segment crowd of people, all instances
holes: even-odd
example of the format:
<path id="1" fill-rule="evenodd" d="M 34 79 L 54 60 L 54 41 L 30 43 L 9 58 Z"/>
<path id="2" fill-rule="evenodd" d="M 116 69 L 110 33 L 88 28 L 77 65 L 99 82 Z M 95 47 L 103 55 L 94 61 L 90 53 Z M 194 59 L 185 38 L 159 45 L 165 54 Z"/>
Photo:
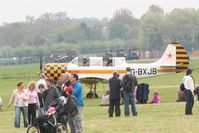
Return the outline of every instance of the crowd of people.
<path id="1" fill-rule="evenodd" d="M 123 76 L 122 80 L 119 79 L 119 74 L 116 70 L 113 74 L 113 77 L 109 79 L 109 86 L 110 92 L 108 96 L 110 101 L 106 103 L 109 103 L 109 108 L 108 113 L 109 111 L 109 117 L 113 117 L 113 112 L 115 109 L 115 117 L 119 117 L 121 113 L 120 110 L 121 87 L 123 89 L 122 92 L 122 96 L 124 103 L 124 114 L 127 118 L 128 117 L 130 116 L 129 105 L 131 105 L 131 111 L 133 116 L 137 116 L 138 114 L 136 108 L 136 97 L 135 99 L 136 88 L 138 85 L 138 83 L 135 75 L 131 73 L 131 69 L 127 67 L 126 71 L 128 72 Z M 197 95 L 199 101 L 199 87 L 195 87 L 194 79 L 192 75 L 192 69 L 187 69 L 186 74 L 183 78 L 182 84 L 180 85 L 180 89 L 178 92 L 178 97 L 177 102 L 186 102 L 185 110 L 185 114 L 188 115 L 192 115 L 192 110 L 194 103 L 194 95 Z M 149 102 L 152 104 L 156 104 L 160 103 L 160 98 L 159 93 L 155 90 L 152 100 Z"/>
<path id="2" fill-rule="evenodd" d="M 40 75 L 40 79 L 36 82 L 32 80 L 28 85 L 26 90 L 22 81 L 17 84 L 17 89 L 13 90 L 13 91 L 8 104 L 8 108 L 13 102 L 15 109 L 15 118 L 14 127 L 20 128 L 20 117 L 21 111 L 23 115 L 24 127 L 26 128 L 33 123 L 36 117 L 42 117 L 45 113 L 45 112 L 53 101 L 61 96 L 68 97 L 74 97 L 75 104 L 77 107 L 77 113 L 72 115 L 67 119 L 65 124 L 69 123 L 68 124 L 72 133 L 83 133 L 83 99 L 82 85 L 77 74 L 64 73 L 60 75 L 60 79 L 55 85 L 53 78 L 47 77 L 43 74 Z M 138 115 L 136 108 L 136 100 L 135 95 L 136 87 L 138 86 L 138 82 L 136 76 L 131 72 L 131 68 L 126 68 L 127 73 L 120 80 L 118 71 L 113 71 L 113 76 L 109 80 L 109 89 L 103 97 L 101 105 L 109 105 L 108 111 L 109 117 L 113 117 L 114 111 L 116 117 L 120 117 L 121 113 L 120 107 L 121 95 L 121 89 L 122 91 L 122 95 L 124 106 L 124 113 L 125 117 L 130 117 L 131 112 L 133 117 Z M 183 79 L 182 84 L 178 93 L 178 97 L 177 102 L 186 101 L 185 112 L 186 115 L 192 115 L 192 110 L 194 103 L 194 92 L 195 86 L 194 79 L 192 76 L 192 70 L 187 68 L 186 74 Z M 155 104 L 160 103 L 160 97 L 157 91 L 155 91 L 152 99 L 150 103 Z M 38 115 L 36 115 L 37 109 L 38 111 Z M 129 105 L 132 107 L 129 110 Z"/>
<path id="3" fill-rule="evenodd" d="M 13 91 L 8 104 L 8 108 L 12 103 L 14 103 L 15 111 L 15 118 L 14 127 L 16 128 L 20 128 L 20 121 L 21 111 L 22 113 L 24 122 L 24 126 L 26 129 L 29 125 L 33 124 L 37 116 L 40 117 L 44 116 L 49 108 L 53 101 L 61 97 L 73 97 L 75 102 L 75 105 L 77 109 L 76 113 L 73 113 L 69 108 L 69 110 L 66 115 L 65 125 L 69 125 L 71 133 L 82 133 L 83 131 L 83 106 L 84 106 L 83 102 L 83 98 L 82 85 L 77 74 L 75 74 L 65 73 L 61 75 L 59 82 L 58 81 L 55 85 L 54 80 L 52 77 L 47 77 L 43 74 L 40 75 L 40 79 L 36 82 L 35 81 L 31 81 L 28 85 L 27 89 L 25 89 L 24 84 L 23 82 L 19 82 L 17 85 L 17 89 L 13 90 Z M 38 111 L 38 115 L 36 115 L 37 109 Z"/>

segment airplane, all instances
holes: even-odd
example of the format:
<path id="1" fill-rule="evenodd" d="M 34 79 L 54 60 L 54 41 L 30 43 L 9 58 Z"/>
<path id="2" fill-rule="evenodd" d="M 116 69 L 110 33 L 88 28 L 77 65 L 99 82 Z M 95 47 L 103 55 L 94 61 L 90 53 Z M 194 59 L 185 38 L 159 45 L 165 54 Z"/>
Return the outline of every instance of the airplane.
<path id="1" fill-rule="evenodd" d="M 80 81 L 86 85 L 86 86 L 90 88 L 88 95 L 89 94 L 94 94 L 94 96 L 98 97 L 96 94 L 96 84 L 100 82 L 104 83 L 108 81 L 108 79 L 112 77 L 112 73 L 115 71 L 119 72 L 121 78 L 122 77 L 123 77 L 126 72 L 126 68 L 129 67 L 131 68 L 133 74 L 138 78 L 143 78 L 161 75 L 173 73 L 177 73 L 185 71 L 188 68 L 189 64 L 189 56 L 181 43 L 173 42 L 169 44 L 168 45 L 165 51 L 160 59 L 152 63 L 141 64 L 131 63 L 127 63 L 125 57 L 113 57 L 109 59 L 107 63 L 104 62 L 103 57 L 97 57 L 81 58 L 77 57 L 67 64 L 68 63 L 51 63 L 45 64 L 44 68 L 44 72 L 47 77 L 54 77 L 55 81 L 59 80 L 61 73 L 69 72 L 70 73 L 78 73 Z"/>

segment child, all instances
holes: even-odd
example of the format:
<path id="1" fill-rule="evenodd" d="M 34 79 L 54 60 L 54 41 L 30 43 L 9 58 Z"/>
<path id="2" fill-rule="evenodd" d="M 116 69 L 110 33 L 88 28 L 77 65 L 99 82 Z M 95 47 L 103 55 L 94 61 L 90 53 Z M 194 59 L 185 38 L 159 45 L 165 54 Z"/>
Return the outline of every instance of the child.
<path id="1" fill-rule="evenodd" d="M 152 101 L 149 103 L 156 104 L 160 103 L 160 97 L 157 91 L 155 91 L 153 97 Z"/>

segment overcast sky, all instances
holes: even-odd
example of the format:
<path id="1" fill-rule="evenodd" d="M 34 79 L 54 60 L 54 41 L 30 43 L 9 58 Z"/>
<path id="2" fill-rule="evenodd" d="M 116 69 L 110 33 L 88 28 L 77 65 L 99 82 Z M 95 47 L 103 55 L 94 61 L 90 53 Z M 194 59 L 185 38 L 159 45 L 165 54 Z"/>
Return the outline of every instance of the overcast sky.
<path id="1" fill-rule="evenodd" d="M 53 13 L 60 12 L 67 12 L 68 17 L 73 18 L 91 17 L 95 17 L 100 19 L 104 17 L 106 17 L 111 18 L 116 10 L 122 8 L 127 8 L 131 10 L 134 17 L 139 18 L 147 11 L 149 6 L 153 4 L 160 6 L 165 12 L 169 12 L 173 10 L 175 8 L 199 8 L 199 0 L 0 0 L 0 24 L 19 21 L 25 21 L 25 19 L 26 15 L 38 17 L 42 14 L 49 12 Z"/>

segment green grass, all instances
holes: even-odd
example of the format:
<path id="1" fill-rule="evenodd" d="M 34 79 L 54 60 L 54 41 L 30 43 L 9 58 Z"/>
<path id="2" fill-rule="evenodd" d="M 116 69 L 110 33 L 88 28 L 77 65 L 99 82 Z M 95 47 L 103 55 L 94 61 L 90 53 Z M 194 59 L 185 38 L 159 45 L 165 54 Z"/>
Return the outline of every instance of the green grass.
<path id="1" fill-rule="evenodd" d="M 178 89 L 183 77 L 184 73 L 178 73 L 174 74 L 143 79 L 139 79 L 139 83 L 143 83 L 142 82 L 150 84 L 150 90 L 149 99 L 151 99 L 154 90 L 157 90 L 159 92 L 161 99 L 161 104 L 155 105 L 148 104 L 142 105 L 137 105 L 137 109 L 139 114 L 138 117 L 133 117 L 125 118 L 124 115 L 123 106 L 121 106 L 121 110 L 122 114 L 120 118 L 108 118 L 108 107 L 100 107 L 99 105 L 102 99 L 84 99 L 84 129 L 85 133 L 122 133 L 174 133 L 187 133 L 189 132 L 194 133 L 198 132 L 197 126 L 199 122 L 199 106 L 196 100 L 193 110 L 194 116 L 185 116 L 184 113 L 185 103 L 176 103 L 177 93 Z M 14 114 L 14 107 L 7 108 L 8 100 L 11 94 L 12 90 L 16 88 L 16 82 L 24 81 L 26 87 L 28 82 L 38 79 L 39 64 L 32 64 L 30 65 L 4 66 L 0 66 L 0 95 L 4 101 L 4 105 L 0 113 L 0 133 L 25 133 L 26 129 L 22 128 L 18 129 L 13 128 Z M 199 84 L 199 65 L 199 59 L 195 59 L 191 61 L 190 66 L 194 70 L 193 75 L 195 78 L 195 82 Z M 105 90 L 108 89 L 108 85 L 99 84 L 97 87 L 97 92 L 100 96 L 105 93 Z M 83 88 L 85 96 L 88 91 L 88 88 L 84 86 Z M 23 126 L 23 123 L 20 124 Z"/>

